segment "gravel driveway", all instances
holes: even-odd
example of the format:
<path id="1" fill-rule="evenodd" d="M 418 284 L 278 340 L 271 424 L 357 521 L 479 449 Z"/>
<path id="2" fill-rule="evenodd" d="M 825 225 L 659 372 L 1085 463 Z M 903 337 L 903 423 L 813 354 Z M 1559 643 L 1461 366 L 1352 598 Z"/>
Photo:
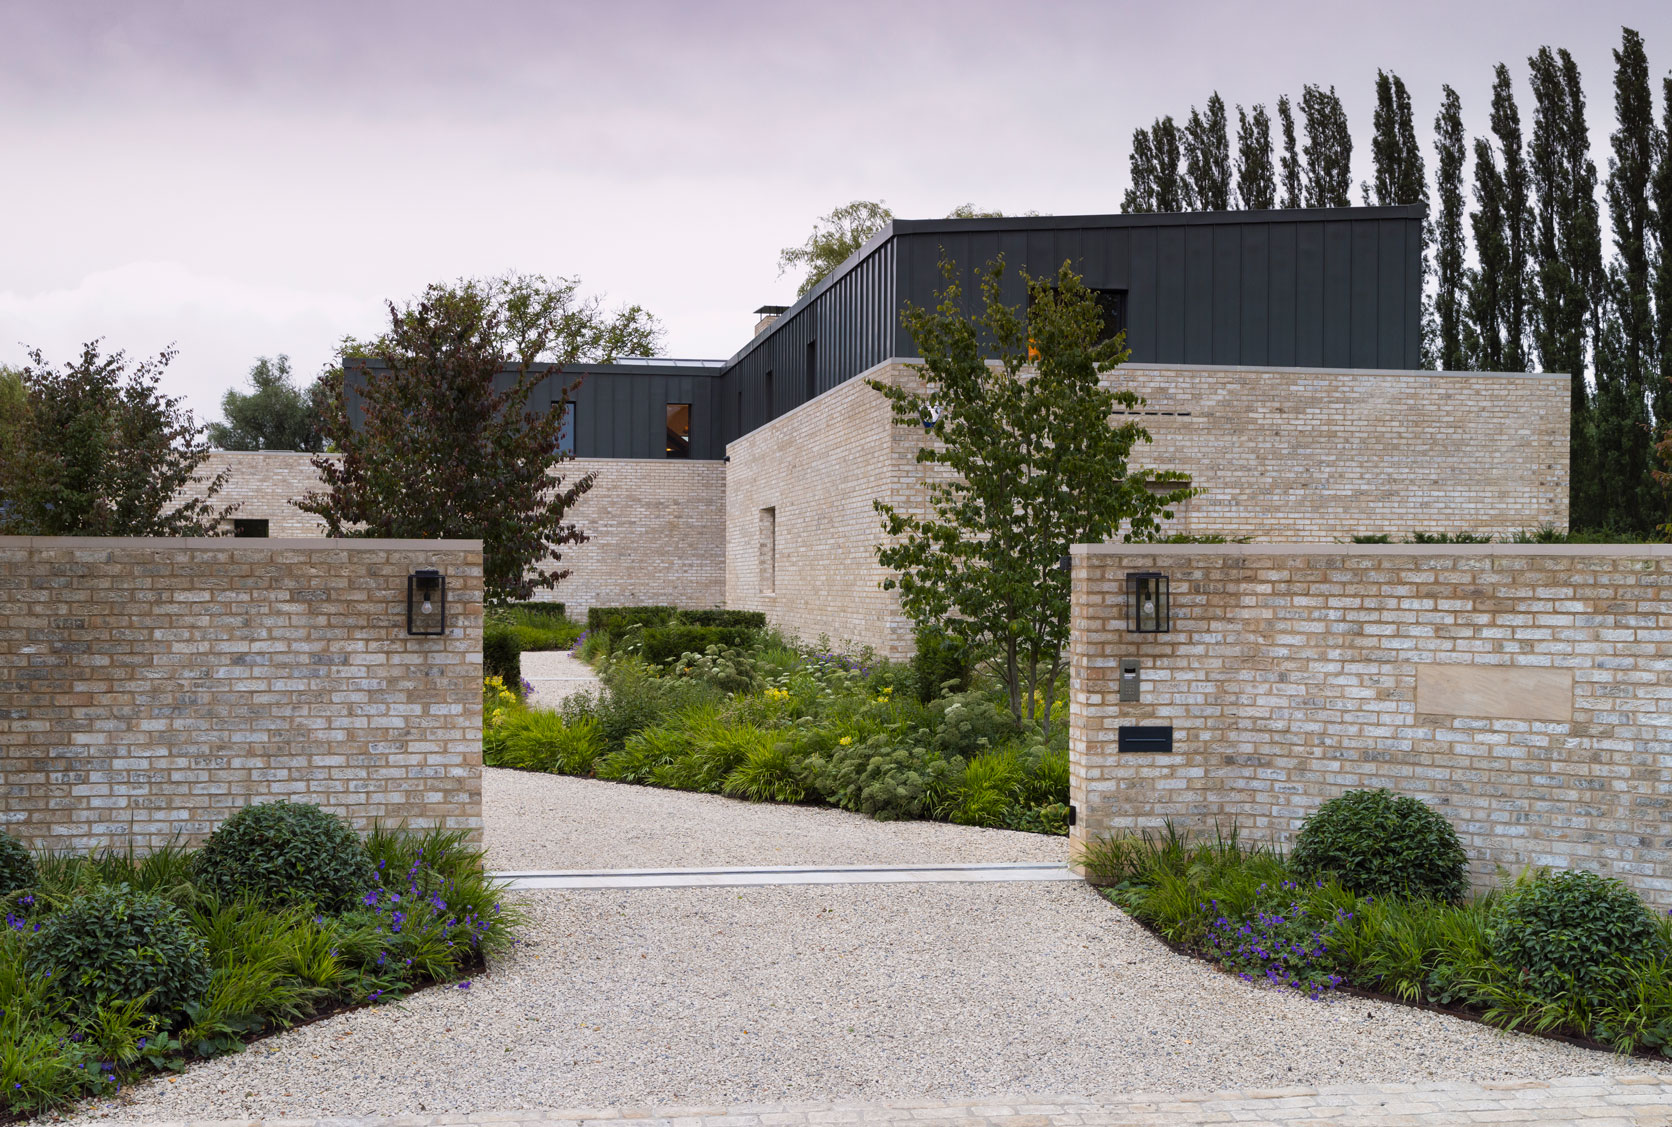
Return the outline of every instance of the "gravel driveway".
<path id="1" fill-rule="evenodd" d="M 349 1116 L 636 1104 L 709 1104 L 1198 1090 L 1304 1084 L 1520 1079 L 1633 1070 L 1633 1062 L 1404 1008 L 1344 997 L 1325 1003 L 1247 984 L 1170 951 L 1082 884 L 917 884 L 524 893 L 530 917 L 525 944 L 466 989 L 433 988 L 402 1003 L 336 1016 L 170 1078 L 152 1080 L 88 1112 L 128 1120 Z M 780 863 L 897 860 L 1032 860 L 1062 844 L 957 828 L 886 826 L 814 810 L 746 807 L 705 797 L 487 772 L 490 847 L 495 866 L 763 862 L 763 847 Z"/>

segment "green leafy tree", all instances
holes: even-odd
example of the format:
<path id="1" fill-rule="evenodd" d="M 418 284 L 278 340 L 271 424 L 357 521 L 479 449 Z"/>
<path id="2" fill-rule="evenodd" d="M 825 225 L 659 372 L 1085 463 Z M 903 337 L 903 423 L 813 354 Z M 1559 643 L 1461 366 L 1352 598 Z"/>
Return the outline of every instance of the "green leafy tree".
<path id="1" fill-rule="evenodd" d="M 1296 125 L 1289 97 L 1279 96 L 1277 105 L 1283 137 L 1283 154 L 1281 162 L 1282 209 L 1298 209 L 1304 207 L 1304 191 L 1301 160 L 1297 148 Z"/>
<path id="2" fill-rule="evenodd" d="M 571 280 L 513 275 L 502 278 L 431 286 L 412 304 L 389 307 L 390 328 L 374 343 L 345 342 L 344 352 L 380 361 L 351 392 L 365 415 L 359 427 L 350 421 L 343 368 L 327 373 L 326 433 L 342 455 L 314 459 L 326 489 L 310 493 L 297 507 L 322 517 L 331 534 L 407 538 L 478 538 L 484 541 L 485 587 L 490 601 L 526 601 L 535 589 L 553 587 L 570 572 L 559 567 L 562 546 L 585 542 L 586 536 L 568 517 L 569 509 L 595 484 L 593 473 L 566 480 L 559 470 L 572 457 L 560 450 L 560 435 L 574 383 L 565 386 L 550 412 L 533 408 L 529 398 L 546 374 L 540 363 L 612 359 L 620 348 L 646 352 L 656 345 L 654 320 L 635 306 L 605 317 L 595 303 L 577 300 Z"/>
<path id="3" fill-rule="evenodd" d="M 175 355 L 173 349 L 131 366 L 122 351 L 101 355 L 97 341 L 85 345 L 80 359 L 55 370 L 37 349 L 19 375 L 24 401 L 9 391 L 7 417 L 21 422 L 0 445 L 0 531 L 16 535 L 69 536 L 213 536 L 233 507 L 216 510 L 211 503 L 228 477 L 224 472 L 209 479 L 197 473 L 212 451 L 190 411 L 159 391 L 162 374 Z"/>
<path id="4" fill-rule="evenodd" d="M 1658 136 L 1660 147 L 1652 180 L 1653 209 L 1651 218 L 1656 254 L 1653 267 L 1653 282 L 1656 316 L 1656 356 L 1658 375 L 1654 389 L 1653 406 L 1657 425 L 1663 429 L 1672 423 L 1672 74 L 1663 79 L 1662 94 L 1663 117 Z"/>
<path id="5" fill-rule="evenodd" d="M 1317 85 L 1308 84 L 1303 89 L 1301 108 L 1307 139 L 1302 149 L 1306 207 L 1310 208 L 1350 206 L 1352 139 L 1345 111 L 1332 85 L 1326 93 Z"/>
<path id="6" fill-rule="evenodd" d="M 1377 102 L 1373 120 L 1374 135 L 1372 148 L 1375 179 L 1375 200 L 1378 205 L 1421 205 L 1423 210 L 1421 274 L 1425 284 L 1430 274 L 1429 252 L 1432 238 L 1428 217 L 1430 202 L 1421 147 L 1415 132 L 1412 103 L 1405 85 L 1398 75 L 1378 70 L 1376 86 Z M 1422 315 L 1422 366 L 1430 368 L 1437 366 L 1437 331 L 1432 304 L 1425 294 Z"/>
<path id="7" fill-rule="evenodd" d="M 1172 213 L 1188 210 L 1188 184 L 1181 171 L 1182 135 L 1171 117 L 1167 116 L 1156 120 L 1148 130 L 1134 130 L 1130 168 L 1132 184 L 1123 197 L 1122 211 L 1126 213 Z"/>
<path id="8" fill-rule="evenodd" d="M 1478 267 L 1470 274 L 1472 367 L 1488 371 L 1523 371 L 1529 368 L 1529 288 L 1531 284 L 1530 250 L 1533 237 L 1528 178 L 1519 113 L 1508 68 L 1499 63 L 1495 72 L 1490 121 L 1493 138 L 1475 139 L 1477 211 L 1470 217 L 1477 248 Z"/>
<path id="9" fill-rule="evenodd" d="M 1192 107 L 1184 134 L 1187 176 L 1187 198 L 1192 209 L 1206 211 L 1224 211 L 1230 209 L 1232 196 L 1232 171 L 1225 102 L 1215 91 L 1208 100 L 1205 115 Z"/>
<path id="10" fill-rule="evenodd" d="M 1271 122 L 1264 105 L 1256 104 L 1251 114 L 1246 113 L 1241 105 L 1237 106 L 1238 117 L 1237 198 L 1241 208 L 1251 210 L 1273 209 L 1276 205 L 1276 182 L 1272 154 Z"/>
<path id="11" fill-rule="evenodd" d="M 1440 213 L 1435 232 L 1436 291 L 1434 301 L 1437 336 L 1437 363 L 1442 370 L 1465 371 L 1468 364 L 1465 348 L 1463 290 L 1465 277 L 1466 245 L 1463 224 L 1465 209 L 1462 187 L 1467 152 L 1459 98 L 1452 86 L 1443 86 L 1442 106 L 1435 119 L 1436 185 Z"/>
<path id="12" fill-rule="evenodd" d="M 1542 370 L 1570 374 L 1571 439 L 1570 520 L 1575 527 L 1599 527 L 1601 512 L 1590 387 L 1587 378 L 1591 349 L 1598 336 L 1599 305 L 1605 286 L 1598 205 L 1596 201 L 1597 173 L 1590 155 L 1583 93 L 1578 66 L 1567 51 L 1542 47 L 1530 60 L 1535 116 L 1529 155 L 1529 172 L 1535 202 L 1533 259 L 1537 262 L 1531 320 Z"/>
<path id="13" fill-rule="evenodd" d="M 1094 296 L 1065 263 L 1055 280 L 1024 278 L 1030 302 L 1025 315 L 1001 299 L 1002 258 L 981 274 L 982 311 L 966 317 L 951 264 L 942 264 L 947 283 L 936 309 L 909 308 L 902 317 L 924 362 L 921 388 L 871 382 L 890 401 L 895 425 L 921 430 L 932 419 L 935 441 L 919 449 L 917 462 L 935 467 L 925 515 L 876 502 L 890 541 L 877 549 L 880 562 L 894 573 L 884 586 L 899 589 L 903 610 L 921 627 L 938 628 L 991 657 L 1017 719 L 1036 719 L 1047 726 L 1068 636 L 1070 580 L 1058 563 L 1074 542 L 1100 542 L 1120 534 L 1139 541 L 1154 535 L 1175 504 L 1194 494 L 1181 473 L 1146 473 L 1129 464 L 1133 447 L 1149 435 L 1126 415 L 1143 404 L 1135 392 L 1105 388 L 1100 375 L 1127 357 L 1123 338 L 1103 339 L 1103 316 Z"/>
<path id="14" fill-rule="evenodd" d="M 222 397 L 223 422 L 210 423 L 207 428 L 208 440 L 222 450 L 280 450 L 316 452 L 322 449 L 320 381 L 316 379 L 307 389 L 298 388 L 293 382 L 289 357 L 282 354 L 274 358 L 259 357 L 249 372 L 251 391 L 246 394 L 230 388 Z"/>
<path id="15" fill-rule="evenodd" d="M 795 269 L 805 272 L 797 291 L 797 297 L 803 296 L 862 247 L 871 238 L 893 220 L 894 214 L 883 201 L 856 200 L 837 208 L 817 221 L 812 233 L 802 246 L 785 248 L 779 254 L 779 275 Z"/>

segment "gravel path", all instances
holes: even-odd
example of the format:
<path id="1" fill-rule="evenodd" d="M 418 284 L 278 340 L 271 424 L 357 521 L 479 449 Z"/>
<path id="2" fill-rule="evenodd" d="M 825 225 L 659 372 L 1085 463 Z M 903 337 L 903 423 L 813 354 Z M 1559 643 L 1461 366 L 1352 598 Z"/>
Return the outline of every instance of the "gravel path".
<path id="1" fill-rule="evenodd" d="M 520 655 L 522 675 L 532 688 L 528 701 L 541 707 L 553 708 L 570 694 L 599 690 L 601 682 L 591 667 L 573 656 L 566 650 L 553 651 L 529 651 Z"/>
<path id="2" fill-rule="evenodd" d="M 1641 1071 L 1638 1063 L 1400 1007 L 1344 998 L 1322 1003 L 1242 982 L 1174 954 L 1082 884 L 793 887 L 528 894 L 528 943 L 465 989 L 430 989 L 400 1004 L 337 1016 L 171 1078 L 157 1078 L 87 1112 L 130 1121 L 467 1112 L 537 1108 L 1094 1094 L 1363 1083 L 1521 1079 Z"/>
<path id="3" fill-rule="evenodd" d="M 489 866 L 504 871 L 571 869 L 685 867 L 720 865 L 834 865 L 1062 861 L 1068 856 L 1066 838 L 927 822 L 877 822 L 864 816 L 832 809 L 748 803 L 740 800 L 601 781 L 496 769 L 483 769 L 483 790 Z"/>

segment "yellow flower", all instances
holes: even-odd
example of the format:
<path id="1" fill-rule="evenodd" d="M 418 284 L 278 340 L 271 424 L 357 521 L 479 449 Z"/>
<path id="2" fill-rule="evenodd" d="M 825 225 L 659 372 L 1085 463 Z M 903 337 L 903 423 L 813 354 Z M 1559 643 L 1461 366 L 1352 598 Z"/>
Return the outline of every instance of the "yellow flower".
<path id="1" fill-rule="evenodd" d="M 844 736 L 839 739 L 839 744 L 843 746 L 851 745 L 852 741 L 852 738 L 848 736 Z"/>

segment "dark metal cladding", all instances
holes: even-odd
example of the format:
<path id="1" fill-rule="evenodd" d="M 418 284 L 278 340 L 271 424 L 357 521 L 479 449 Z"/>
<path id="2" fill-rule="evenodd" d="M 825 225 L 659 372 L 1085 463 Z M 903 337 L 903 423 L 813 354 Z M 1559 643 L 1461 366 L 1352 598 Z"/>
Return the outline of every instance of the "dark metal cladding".
<path id="1" fill-rule="evenodd" d="M 1004 298 L 1019 305 L 1026 299 L 1022 275 L 1052 277 L 1065 262 L 1093 289 L 1119 291 L 1133 363 L 1415 370 L 1420 364 L 1422 208 L 1414 206 L 1306 210 L 894 221 L 792 306 L 759 309 L 778 317 L 728 361 L 649 360 L 565 367 L 562 379 L 577 379 L 574 449 L 579 458 L 664 458 L 668 404 L 690 404 L 690 458 L 722 459 L 726 444 L 888 359 L 915 356 L 915 346 L 899 321 L 903 308 L 937 306 L 948 263 L 961 287 L 963 309 L 972 313 L 981 293 L 977 273 L 1002 255 Z M 533 405 L 549 410 L 558 393 L 555 372 L 542 381 Z"/>

